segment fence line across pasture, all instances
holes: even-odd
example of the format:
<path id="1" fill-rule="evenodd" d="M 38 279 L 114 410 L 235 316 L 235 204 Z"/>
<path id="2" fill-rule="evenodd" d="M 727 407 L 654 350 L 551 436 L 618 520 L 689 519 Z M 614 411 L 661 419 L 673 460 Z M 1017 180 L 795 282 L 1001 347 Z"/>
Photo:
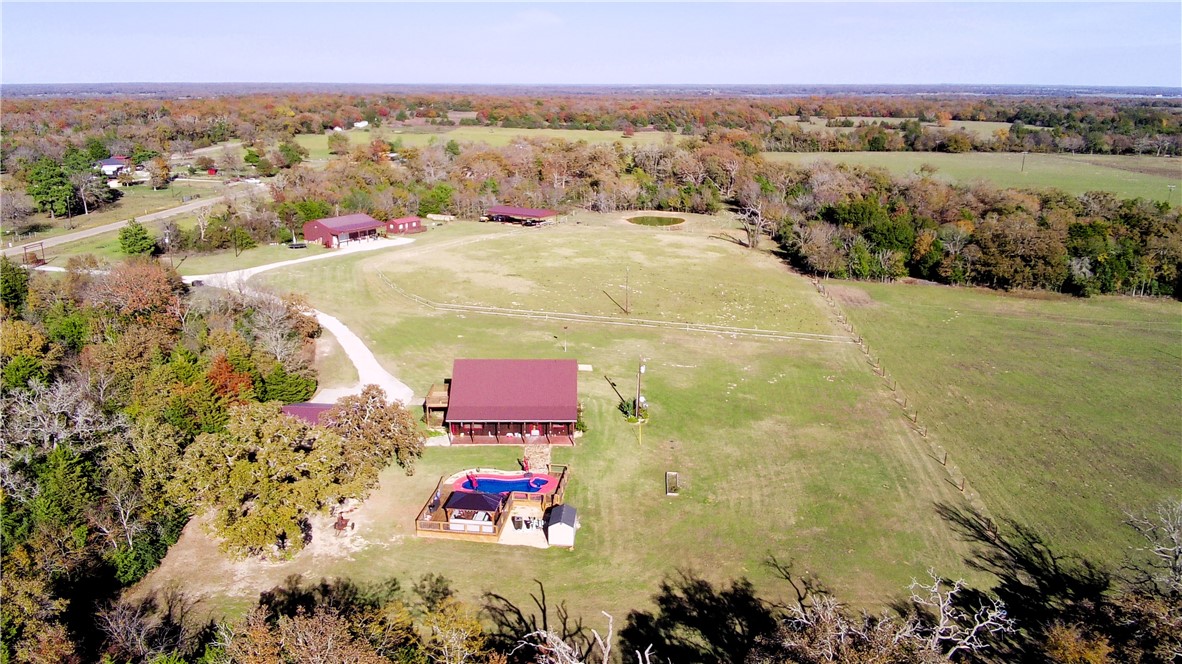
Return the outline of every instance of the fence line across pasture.
<path id="1" fill-rule="evenodd" d="M 928 449 L 927 455 L 942 466 L 947 476 L 943 479 L 972 500 L 964 473 L 951 466 L 947 449 L 930 438 L 928 426 L 919 422 L 919 411 L 917 406 L 900 388 L 897 381 L 887 370 L 880 357 L 876 357 L 862 336 L 854 329 L 853 322 L 845 314 L 821 281 L 815 277 L 810 279 L 817 291 L 831 308 L 842 327 L 849 334 L 850 342 L 856 344 L 864 355 L 867 364 L 875 375 L 882 378 L 884 387 L 892 391 L 892 398 L 896 405 L 900 407 L 910 427 L 926 441 Z"/>
<path id="2" fill-rule="evenodd" d="M 566 312 L 557 312 L 435 302 L 406 291 L 392 281 L 383 273 L 379 272 L 380 277 L 392 291 L 420 305 L 437 310 L 539 320 L 550 320 L 566 322 L 579 322 L 654 329 L 661 329 L 718 334 L 765 339 L 792 341 L 810 341 L 824 343 L 849 344 L 854 342 L 844 336 L 747 328 L 700 323 L 633 318 L 625 320 L 607 316 Z"/>

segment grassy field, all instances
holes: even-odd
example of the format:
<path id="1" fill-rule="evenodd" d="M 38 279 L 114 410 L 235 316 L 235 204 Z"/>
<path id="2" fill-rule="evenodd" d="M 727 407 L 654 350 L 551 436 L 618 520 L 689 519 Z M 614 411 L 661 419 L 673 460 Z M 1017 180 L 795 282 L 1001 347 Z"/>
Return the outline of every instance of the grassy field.
<path id="1" fill-rule="evenodd" d="M 495 224 L 459 223 L 418 236 L 415 244 L 378 254 L 311 263 L 262 276 L 275 287 L 299 284 L 316 306 L 346 322 L 371 348 L 385 367 L 421 393 L 446 377 L 456 357 L 572 357 L 595 368 L 580 375 L 580 394 L 591 430 L 576 447 L 555 450 L 555 461 L 574 468 L 567 500 L 578 508 L 583 525 L 575 551 L 525 549 L 413 538 L 413 517 L 440 477 L 472 466 L 514 468 L 520 448 L 430 448 L 411 478 L 394 467 L 384 472 L 381 487 L 357 514 L 357 534 L 367 545 L 335 555 L 308 552 L 285 564 L 228 563 L 209 540 L 191 529 L 146 584 L 158 586 L 199 576 L 214 608 L 237 610 L 293 572 L 371 580 L 415 577 L 429 570 L 446 575 L 470 600 L 491 589 L 523 604 L 541 579 L 554 602 L 566 601 L 574 613 L 592 618 L 605 609 L 622 619 L 628 609 L 645 606 L 662 578 L 682 567 L 719 581 L 746 574 L 770 597 L 785 596 L 788 589 L 761 563 L 770 553 L 814 573 L 854 605 L 876 607 L 900 596 L 908 582 L 932 564 L 950 575 L 969 574 L 961 562 L 964 549 L 933 511 L 936 501 L 958 501 L 960 494 L 950 485 L 852 344 L 763 340 L 679 331 L 435 312 L 404 299 L 387 288 L 382 275 L 425 297 L 538 309 L 595 311 L 608 315 L 613 306 L 599 290 L 620 287 L 626 263 L 636 286 L 635 315 L 680 320 L 697 318 L 805 332 L 836 332 L 825 305 L 805 279 L 791 275 L 774 258 L 713 237 L 727 222 L 690 215 L 686 229 L 671 231 L 633 226 L 622 218 L 584 213 L 572 224 L 516 232 Z M 642 434 L 619 415 L 617 398 L 604 376 L 628 386 L 641 356 L 648 359 L 644 390 L 653 410 Z M 686 488 L 677 498 L 663 495 L 666 470 L 680 471 Z"/>
<path id="2" fill-rule="evenodd" d="M 1133 541 L 1121 524 L 1123 510 L 1141 511 L 1178 490 L 1182 483 L 1182 413 L 1178 402 L 1182 389 L 1182 303 L 1113 297 L 1082 300 L 1050 295 L 1034 298 L 973 289 L 848 283 L 832 290 L 853 323 L 930 423 L 933 437 L 947 448 L 995 516 L 1008 516 L 1032 527 L 1057 545 L 1114 565 Z"/>
<path id="3" fill-rule="evenodd" d="M 29 221 L 38 225 L 43 229 L 31 235 L 22 235 L 20 243 L 42 240 L 76 231 L 127 219 L 134 216 L 156 212 L 181 205 L 185 200 L 196 196 L 205 197 L 217 196 L 222 193 L 222 183 L 211 182 L 207 183 L 172 183 L 168 188 L 155 191 L 143 184 L 121 188 L 122 196 L 119 200 L 88 215 L 79 215 L 69 219 L 63 218 L 51 219 L 48 214 L 35 214 Z M 9 236 L 5 234 L 6 242 Z"/>
<path id="4" fill-rule="evenodd" d="M 1074 194 L 1081 194 L 1088 191 L 1109 191 L 1121 197 L 1140 197 L 1152 200 L 1167 200 L 1171 193 L 1167 185 L 1182 183 L 1182 160 L 1170 158 L 1098 155 L 1027 154 L 1023 171 L 1023 155 L 1019 153 L 970 153 L 956 154 L 921 152 L 785 153 L 781 152 L 764 152 L 764 159 L 801 165 L 823 160 L 885 169 L 895 175 L 915 174 L 923 163 L 937 167 L 935 177 L 949 181 L 965 183 L 982 180 L 1004 188 L 1040 188 L 1055 187 Z M 1180 192 L 1174 191 L 1172 203 L 1178 204 Z"/>
<path id="5" fill-rule="evenodd" d="M 316 352 L 314 365 L 317 375 L 319 389 L 327 389 L 345 387 L 350 387 L 358 382 L 358 376 L 356 369 L 331 333 L 324 333 L 316 341 Z"/>
<path id="6" fill-rule="evenodd" d="M 1012 124 L 1004 122 L 978 121 L 951 121 L 946 129 L 961 129 L 979 139 L 992 139 L 998 129 L 1010 130 Z M 857 127 L 828 127 L 826 118 L 820 117 L 813 117 L 807 122 L 801 122 L 797 116 L 782 116 L 776 119 L 783 122 L 796 124 L 806 131 L 827 131 L 841 133 L 854 131 Z M 849 116 L 841 118 L 851 120 L 857 125 L 863 123 L 869 124 L 876 123 L 888 126 L 898 127 L 907 118 L 885 118 L 866 116 Z M 939 125 L 934 122 L 924 122 L 923 126 L 933 129 L 940 129 Z M 1040 130 L 1036 127 L 1027 127 L 1032 130 Z"/>
<path id="7" fill-rule="evenodd" d="M 450 140 L 455 140 L 460 143 L 483 143 L 496 147 L 508 145 L 518 137 L 558 139 L 570 141 L 586 141 L 590 143 L 610 143 L 618 141 L 625 145 L 634 144 L 643 145 L 647 144 L 658 145 L 668 140 L 678 141 L 686 137 L 676 134 L 669 134 L 662 132 L 637 132 L 632 138 L 626 138 L 618 131 L 510 128 L 490 127 L 426 127 L 402 128 L 385 127 L 374 130 L 352 130 L 344 132 L 352 145 L 364 145 L 379 137 L 392 143 L 399 141 L 406 147 L 422 147 L 435 142 L 443 144 Z M 305 134 L 296 136 L 295 141 L 309 150 L 309 160 L 326 160 L 329 156 L 326 133 L 317 135 Z"/>

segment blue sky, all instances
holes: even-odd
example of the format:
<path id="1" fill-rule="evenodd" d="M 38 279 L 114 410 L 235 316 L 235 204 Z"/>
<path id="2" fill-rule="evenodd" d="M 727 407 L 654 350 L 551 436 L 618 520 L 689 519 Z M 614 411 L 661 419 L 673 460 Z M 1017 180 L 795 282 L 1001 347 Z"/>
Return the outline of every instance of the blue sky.
<path id="1" fill-rule="evenodd" d="M 5 83 L 188 82 L 281 82 L 509 84 L 938 84 L 1022 84 L 1182 86 L 1182 2 L 1151 3 L 616 3 L 443 4 L 243 3 L 4 3 L 0 6 L 3 40 L 0 79 Z"/>

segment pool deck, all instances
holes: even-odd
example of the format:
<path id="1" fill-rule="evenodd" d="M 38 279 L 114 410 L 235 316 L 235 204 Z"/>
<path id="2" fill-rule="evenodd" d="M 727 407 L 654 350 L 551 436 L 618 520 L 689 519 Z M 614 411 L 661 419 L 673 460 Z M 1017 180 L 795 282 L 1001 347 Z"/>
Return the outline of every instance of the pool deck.
<path id="1" fill-rule="evenodd" d="M 524 475 L 524 471 L 508 471 L 478 468 L 461 471 L 439 481 L 432 495 L 420 510 L 415 520 L 415 534 L 420 537 L 474 541 L 538 548 L 549 548 L 548 538 L 540 524 L 547 509 L 562 502 L 569 469 L 563 465 L 549 465 L 546 473 L 538 473 L 533 476 L 555 479 L 552 492 L 536 492 L 505 491 L 503 504 L 492 523 L 475 524 L 465 521 L 448 521 L 446 510 L 439 508 L 453 492 L 453 488 L 463 481 L 468 474 L 518 479 Z M 515 516 L 520 527 L 513 527 Z M 537 522 L 540 527 L 531 527 Z"/>

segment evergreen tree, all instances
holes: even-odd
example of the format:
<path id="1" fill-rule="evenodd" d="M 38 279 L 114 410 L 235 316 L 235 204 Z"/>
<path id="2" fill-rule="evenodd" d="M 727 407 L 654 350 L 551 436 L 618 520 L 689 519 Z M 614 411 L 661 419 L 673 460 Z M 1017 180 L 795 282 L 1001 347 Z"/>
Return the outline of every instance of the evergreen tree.
<path id="1" fill-rule="evenodd" d="M 126 226 L 119 231 L 119 241 L 121 250 L 128 255 L 139 255 L 151 253 L 155 247 L 155 238 L 133 217 Z"/>
<path id="2" fill-rule="evenodd" d="M 6 308 L 14 311 L 19 309 L 24 303 L 27 297 L 29 276 L 27 271 L 14 263 L 6 257 L 0 257 L 0 302 Z"/>

